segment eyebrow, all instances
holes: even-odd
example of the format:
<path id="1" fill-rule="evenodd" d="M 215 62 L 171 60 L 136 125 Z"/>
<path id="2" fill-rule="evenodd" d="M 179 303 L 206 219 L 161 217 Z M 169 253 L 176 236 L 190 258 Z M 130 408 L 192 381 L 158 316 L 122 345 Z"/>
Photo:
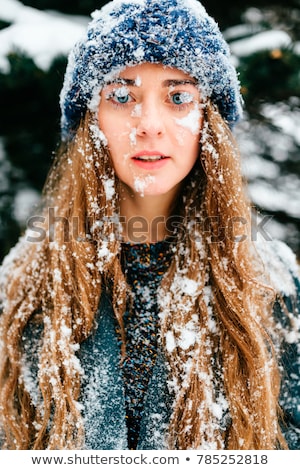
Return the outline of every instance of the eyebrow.
<path id="1" fill-rule="evenodd" d="M 123 78 L 118 78 L 111 80 L 105 83 L 106 86 L 117 84 L 132 86 L 136 86 L 136 80 L 129 79 Z"/>
<path id="2" fill-rule="evenodd" d="M 191 85 L 195 86 L 197 85 L 197 81 L 192 79 L 168 79 L 170 80 L 166 80 L 163 82 L 163 86 L 166 87 L 182 85 Z"/>
<path id="3" fill-rule="evenodd" d="M 165 87 L 175 86 L 186 85 L 190 85 L 197 86 L 197 81 L 193 79 L 168 79 L 163 81 L 162 86 Z M 106 86 L 117 84 L 132 86 L 137 86 L 136 80 L 128 79 L 119 77 L 106 83 Z"/>

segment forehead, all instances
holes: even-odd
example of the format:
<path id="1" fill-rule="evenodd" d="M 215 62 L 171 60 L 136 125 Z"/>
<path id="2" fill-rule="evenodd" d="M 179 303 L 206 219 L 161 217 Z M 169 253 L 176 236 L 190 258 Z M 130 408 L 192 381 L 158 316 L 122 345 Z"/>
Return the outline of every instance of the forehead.
<path id="1" fill-rule="evenodd" d="M 129 66 L 122 70 L 115 78 L 135 79 L 138 77 L 145 77 L 149 78 L 150 76 L 155 78 L 159 80 L 170 79 L 180 80 L 184 81 L 185 80 L 196 83 L 196 80 L 187 73 L 179 69 L 171 67 L 165 66 L 162 64 L 158 64 L 144 63 L 134 66 Z"/>

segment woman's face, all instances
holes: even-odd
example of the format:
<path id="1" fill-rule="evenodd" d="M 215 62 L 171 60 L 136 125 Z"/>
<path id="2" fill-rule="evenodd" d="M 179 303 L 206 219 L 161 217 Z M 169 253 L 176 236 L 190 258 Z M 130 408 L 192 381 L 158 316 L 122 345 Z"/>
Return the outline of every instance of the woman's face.
<path id="1" fill-rule="evenodd" d="M 195 80 L 182 71 L 158 64 L 144 64 L 127 68 L 102 89 L 98 115 L 99 126 L 107 141 L 115 171 L 122 184 L 134 193 L 142 195 L 160 195 L 168 193 L 175 195 L 182 181 L 188 174 L 193 167 L 198 156 L 199 148 L 199 136 L 203 118 L 199 91 Z"/>

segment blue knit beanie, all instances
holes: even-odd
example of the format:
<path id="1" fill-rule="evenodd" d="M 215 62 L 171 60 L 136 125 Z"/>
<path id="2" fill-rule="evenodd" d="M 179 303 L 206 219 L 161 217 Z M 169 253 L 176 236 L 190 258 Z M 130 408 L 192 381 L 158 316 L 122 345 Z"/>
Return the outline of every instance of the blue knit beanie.
<path id="1" fill-rule="evenodd" d="M 92 14 L 92 18 L 84 38 L 76 44 L 70 54 L 60 99 L 62 115 L 61 121 L 62 141 L 71 140 L 86 109 L 92 109 L 95 97 L 99 95 L 101 88 L 116 74 L 126 67 L 148 62 L 158 63 L 177 68 L 189 74 L 197 80 L 203 97 L 211 99 L 218 107 L 221 114 L 231 127 L 240 118 L 242 111 L 242 103 L 236 71 L 231 61 L 229 49 L 216 23 L 197 0 L 114 0 Z"/>

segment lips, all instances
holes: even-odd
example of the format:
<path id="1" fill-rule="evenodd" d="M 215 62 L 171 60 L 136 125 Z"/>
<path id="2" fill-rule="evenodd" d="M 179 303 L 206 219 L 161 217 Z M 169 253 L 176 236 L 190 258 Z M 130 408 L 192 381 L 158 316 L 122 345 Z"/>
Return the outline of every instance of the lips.
<path id="1" fill-rule="evenodd" d="M 145 156 L 147 155 L 142 155 L 138 157 L 132 157 L 135 159 L 141 161 L 148 161 L 153 162 L 158 161 L 167 158 L 169 158 L 162 155 L 153 155 Z"/>
<path id="2" fill-rule="evenodd" d="M 134 164 L 147 171 L 152 170 L 157 170 L 163 167 L 168 161 L 171 157 L 166 155 L 159 151 L 155 150 L 152 151 L 144 150 L 132 156 L 131 159 Z"/>
<path id="3" fill-rule="evenodd" d="M 170 157 L 166 155 L 161 152 L 154 150 L 156 151 L 152 151 L 144 150 L 132 156 L 133 161 L 134 160 L 143 161 L 154 162 L 159 161 L 163 159 L 170 158 Z"/>

